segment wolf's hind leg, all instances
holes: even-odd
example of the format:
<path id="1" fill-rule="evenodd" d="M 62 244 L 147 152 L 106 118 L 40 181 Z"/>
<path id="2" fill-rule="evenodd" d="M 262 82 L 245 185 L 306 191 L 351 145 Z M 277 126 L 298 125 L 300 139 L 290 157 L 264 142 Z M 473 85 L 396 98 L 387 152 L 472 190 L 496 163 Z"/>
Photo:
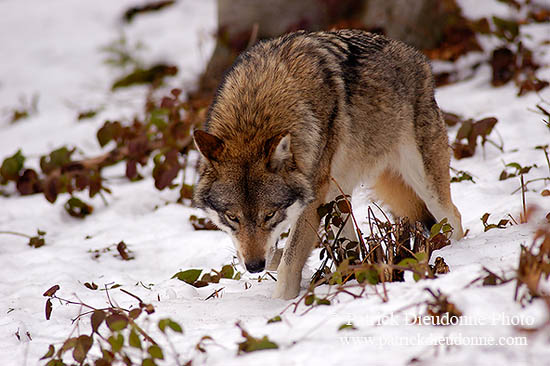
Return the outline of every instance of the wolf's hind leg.
<path id="1" fill-rule="evenodd" d="M 377 198 L 381 200 L 390 207 L 392 214 L 396 217 L 407 217 L 411 223 L 418 221 L 422 222 L 428 231 L 435 222 L 433 215 L 428 210 L 425 203 L 421 200 L 412 188 L 405 182 L 400 174 L 389 169 L 385 169 L 378 177 L 373 188 Z"/>
<path id="2" fill-rule="evenodd" d="M 398 168 L 401 176 L 406 184 L 411 187 L 414 192 L 424 205 L 436 221 L 440 221 L 444 218 L 447 218 L 449 223 L 453 228 L 452 238 L 459 241 L 463 236 L 463 231 L 460 213 L 452 201 L 450 189 L 449 159 L 449 154 L 446 136 L 443 144 L 440 140 L 439 149 L 436 149 L 437 146 L 431 146 L 431 153 L 428 159 L 424 159 L 416 144 L 412 142 L 401 145 L 400 150 L 400 160 Z"/>

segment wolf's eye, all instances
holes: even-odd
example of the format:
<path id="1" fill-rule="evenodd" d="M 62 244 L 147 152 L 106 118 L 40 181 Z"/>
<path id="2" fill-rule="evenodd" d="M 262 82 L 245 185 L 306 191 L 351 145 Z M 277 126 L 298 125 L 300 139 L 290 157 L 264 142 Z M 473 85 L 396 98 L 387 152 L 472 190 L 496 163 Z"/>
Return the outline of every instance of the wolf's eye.
<path id="1" fill-rule="evenodd" d="M 275 211 L 271 212 L 270 211 L 267 215 L 266 213 L 265 220 L 266 221 L 267 221 L 274 217 L 275 213 Z"/>
<path id="2" fill-rule="evenodd" d="M 227 219 L 236 223 L 240 222 L 239 221 L 237 217 L 229 213 L 224 214 L 226 215 Z"/>

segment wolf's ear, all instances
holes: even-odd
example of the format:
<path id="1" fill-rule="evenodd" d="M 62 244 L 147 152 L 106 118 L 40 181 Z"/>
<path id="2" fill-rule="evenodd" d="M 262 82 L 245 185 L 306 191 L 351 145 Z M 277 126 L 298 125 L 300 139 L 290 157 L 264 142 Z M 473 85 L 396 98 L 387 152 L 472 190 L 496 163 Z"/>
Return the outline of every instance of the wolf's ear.
<path id="1" fill-rule="evenodd" d="M 196 130 L 193 134 L 194 141 L 197 148 L 204 157 L 210 161 L 217 161 L 219 158 L 223 150 L 223 141 L 215 136 L 201 130 Z"/>
<path id="2" fill-rule="evenodd" d="M 265 147 L 265 151 L 268 164 L 268 167 L 275 170 L 278 170 L 284 166 L 285 162 L 292 160 L 291 141 L 291 135 L 287 132 L 283 132 L 273 137 L 266 142 Z"/>

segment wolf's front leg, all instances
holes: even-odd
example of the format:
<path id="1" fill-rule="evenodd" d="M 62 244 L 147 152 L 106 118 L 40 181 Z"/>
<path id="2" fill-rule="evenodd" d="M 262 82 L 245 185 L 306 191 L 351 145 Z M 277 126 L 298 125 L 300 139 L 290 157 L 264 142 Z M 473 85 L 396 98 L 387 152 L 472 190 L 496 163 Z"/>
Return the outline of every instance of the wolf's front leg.
<path id="1" fill-rule="evenodd" d="M 317 201 L 312 202 L 303 212 L 294 226 L 291 230 L 290 237 L 285 247 L 281 261 L 277 269 L 277 281 L 275 290 L 272 296 L 273 298 L 292 299 L 299 295 L 302 275 L 302 269 L 310 254 L 317 236 L 317 231 L 320 220 L 317 213 L 317 207 L 321 204 Z"/>

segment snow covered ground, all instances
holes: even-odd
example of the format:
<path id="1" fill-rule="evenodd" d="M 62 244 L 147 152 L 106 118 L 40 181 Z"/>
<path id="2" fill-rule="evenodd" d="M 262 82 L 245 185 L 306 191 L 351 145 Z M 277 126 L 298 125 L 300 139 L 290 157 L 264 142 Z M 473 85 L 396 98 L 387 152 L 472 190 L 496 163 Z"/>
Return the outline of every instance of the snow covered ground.
<path id="1" fill-rule="evenodd" d="M 513 324 L 536 327 L 550 316 L 540 300 L 522 308 L 514 299 L 515 283 L 483 288 L 480 282 L 468 285 L 482 274 L 482 266 L 511 278 L 519 260 L 520 245 L 530 244 L 536 227 L 548 224 L 543 217 L 550 211 L 550 197 L 542 197 L 543 182 L 533 183 L 526 195 L 527 204 L 540 206 L 529 224 L 484 232 L 480 217 L 489 211 L 491 223 L 511 215 L 518 218 L 522 208 L 518 179 L 498 180 L 505 163 L 536 164 L 526 177 L 530 179 L 550 176 L 544 154 L 534 146 L 550 143 L 550 131 L 533 110 L 541 98 L 533 93 L 518 98 L 515 85 L 492 88 L 490 66 L 482 65 L 471 79 L 438 89 L 436 98 L 443 109 L 475 120 L 494 115 L 499 121 L 491 138 L 504 141 L 504 153 L 488 144 L 473 157 L 452 162 L 453 168 L 470 172 L 476 182 L 452 183 L 452 194 L 470 234 L 464 239 L 434 254 L 444 258 L 451 272 L 436 279 L 386 284 L 389 301 L 384 303 L 371 287 L 361 300 L 341 295 L 330 306 L 316 307 L 303 316 L 306 306 L 284 311 L 281 322 L 266 325 L 267 320 L 282 312 L 291 302 L 269 298 L 275 281 L 245 274 L 241 280 L 226 280 L 198 289 L 170 277 L 178 271 L 192 268 L 217 269 L 233 261 L 234 252 L 230 239 L 222 232 L 194 231 L 188 219 L 191 214 L 202 215 L 199 211 L 176 203 L 178 191 L 156 191 L 151 178 L 135 183 L 119 178 L 125 174 L 123 165 L 110 168 L 106 173 L 113 192 L 106 207 L 99 197 L 91 201 L 96 211 L 84 220 L 72 219 L 63 209 L 63 198 L 51 205 L 41 195 L 0 197 L 0 229 L 32 234 L 38 229 L 46 231 L 46 246 L 37 249 L 27 246 L 24 238 L 0 234 L 0 364 L 5 365 L 35 365 L 51 343 L 59 347 L 74 328 L 70 320 L 79 314 L 79 306 L 55 304 L 51 319 L 45 320 L 43 291 L 59 283 L 58 296 L 102 307 L 108 305 L 105 292 L 86 288 L 83 283 L 118 284 L 155 306 L 156 311 L 143 326 L 151 335 L 160 336 L 153 320 L 170 317 L 184 326 L 184 334 L 171 337 L 181 360 L 195 359 L 195 364 L 238 365 L 405 364 L 415 357 L 423 364 L 492 365 L 550 365 L 550 334 L 521 334 Z M 212 51 L 215 25 L 215 1 L 182 0 L 157 14 L 139 16 L 131 25 L 121 26 L 121 13 L 135 1 L 30 1 L 2 0 L 0 10 L 0 160 L 15 153 L 21 147 L 32 167 L 38 165 L 37 157 L 63 145 L 78 146 L 87 157 L 101 152 L 94 135 L 106 119 L 127 120 L 141 111 L 146 90 L 143 86 L 111 93 L 110 85 L 118 73 L 103 62 L 105 55 L 99 49 L 124 35 L 130 43 L 143 42 L 142 57 L 148 61 L 163 60 L 177 64 L 181 72 L 169 82 L 190 89 Z M 463 313 L 464 323 L 453 326 L 410 325 L 410 319 L 426 310 L 416 305 L 431 297 L 424 289 L 442 290 Z M 550 44 L 541 44 L 550 38 L 550 23 L 523 27 L 537 61 L 545 66 L 537 72 L 540 78 L 550 80 Z M 280 348 L 237 356 L 237 343 L 243 340 L 235 322 L 239 321 L 254 336 L 268 335 Z M 21 96 L 28 98 L 38 94 L 38 111 L 29 118 L 10 125 L 8 112 L 20 103 Z M 125 262 L 108 252 L 94 259 L 92 252 L 124 240 L 136 258 Z M 501 3 L 463 1 L 468 14 L 488 16 L 493 9 L 506 16 Z M 120 307 L 136 305 L 136 301 L 115 288 L 108 293 Z M 81 109 L 102 108 L 94 118 L 78 122 L 76 116 Z M 314 254 L 304 271 L 303 288 L 318 263 Z M 194 346 L 205 334 L 213 338 L 202 355 Z M 467 345 L 475 339 L 487 341 L 491 337 L 505 345 L 483 346 Z M 462 345 L 433 346 L 434 339 L 451 338 Z M 355 204 L 358 216 L 364 218 L 367 202 L 359 198 Z M 352 321 L 357 330 L 338 331 L 339 326 Z M 550 102 L 550 88 L 543 89 L 540 96 Z M 220 296 L 204 300 L 220 287 Z M 167 351 L 165 365 L 175 364 Z M 320 293 L 332 290 L 326 286 L 316 290 Z M 482 44 L 493 44 L 495 40 L 485 39 Z M 448 134 L 454 140 L 456 126 Z M 88 332 L 85 324 L 79 325 L 84 333 Z"/>

